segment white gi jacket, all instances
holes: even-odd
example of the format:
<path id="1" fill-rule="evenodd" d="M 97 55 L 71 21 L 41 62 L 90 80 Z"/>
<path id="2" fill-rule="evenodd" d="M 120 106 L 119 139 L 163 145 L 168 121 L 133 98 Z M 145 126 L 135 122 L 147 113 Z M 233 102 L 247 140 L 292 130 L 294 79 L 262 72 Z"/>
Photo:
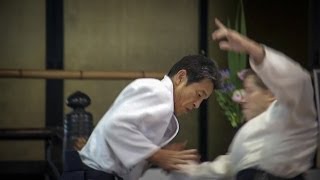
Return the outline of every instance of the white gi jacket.
<path id="1" fill-rule="evenodd" d="M 314 94 L 312 84 L 309 73 L 304 70 L 295 62 L 285 55 L 270 48 L 265 47 L 266 56 L 262 64 L 256 66 L 250 61 L 251 66 L 263 81 L 275 95 L 277 100 L 273 102 L 265 112 L 250 120 L 240 128 L 234 138 L 227 155 L 220 156 L 215 160 L 211 162 L 206 162 L 199 165 L 195 164 L 191 164 L 184 167 L 184 172 L 190 175 L 189 179 L 221 179 L 226 177 L 233 178 L 238 172 L 247 168 L 258 168 L 277 176 L 290 178 L 302 173 L 311 167 L 317 144 L 317 137 L 318 131 L 316 119 L 316 114 L 314 102 Z M 173 177 L 170 179 L 181 179 L 181 177 L 177 178 Z M 179 173 L 178 176 L 183 176 Z"/>
<path id="2" fill-rule="evenodd" d="M 167 75 L 161 80 L 145 78 L 136 80 L 129 84 L 118 96 L 110 108 L 96 126 L 86 144 L 79 153 L 82 160 L 85 164 L 92 168 L 110 173 L 115 173 L 125 179 L 132 180 L 138 180 L 147 164 L 146 159 L 154 153 L 160 148 L 165 145 L 175 137 L 178 131 L 179 127 L 177 120 L 174 114 L 173 85 L 171 80 Z"/>

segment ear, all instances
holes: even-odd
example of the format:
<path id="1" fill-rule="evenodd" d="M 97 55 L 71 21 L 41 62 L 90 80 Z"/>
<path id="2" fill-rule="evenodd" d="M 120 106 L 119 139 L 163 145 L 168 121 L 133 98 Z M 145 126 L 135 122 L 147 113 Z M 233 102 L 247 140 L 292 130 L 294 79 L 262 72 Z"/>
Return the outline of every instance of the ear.
<path id="1" fill-rule="evenodd" d="M 186 70 L 182 69 L 183 70 L 178 71 L 174 77 L 174 84 L 177 85 L 178 85 L 186 80 L 187 80 L 187 74 Z"/>
<path id="2" fill-rule="evenodd" d="M 274 94 L 269 90 L 268 90 L 267 94 L 268 92 L 267 96 L 268 94 L 268 100 L 270 103 L 274 101 L 275 99 L 276 101 L 276 98 Z"/>

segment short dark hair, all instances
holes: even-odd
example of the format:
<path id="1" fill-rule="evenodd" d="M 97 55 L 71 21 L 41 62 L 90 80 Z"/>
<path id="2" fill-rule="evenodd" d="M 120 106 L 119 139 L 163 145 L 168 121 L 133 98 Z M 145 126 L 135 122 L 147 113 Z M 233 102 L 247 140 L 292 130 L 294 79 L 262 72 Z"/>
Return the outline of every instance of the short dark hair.
<path id="1" fill-rule="evenodd" d="M 244 80 L 250 76 L 252 76 L 254 79 L 255 84 L 259 87 L 263 89 L 267 90 L 269 89 L 262 80 L 252 69 L 249 69 L 245 71 L 243 78 Z"/>
<path id="2" fill-rule="evenodd" d="M 209 79 L 211 80 L 213 84 L 215 89 L 219 89 L 221 86 L 221 76 L 219 72 L 217 63 L 213 60 L 209 59 L 209 58 L 202 55 L 189 55 L 184 57 L 175 64 L 173 66 L 167 75 L 170 77 L 172 77 L 176 74 L 181 70 L 186 70 L 188 79 L 187 85 L 188 85 L 195 82 L 199 82 L 204 79 Z"/>

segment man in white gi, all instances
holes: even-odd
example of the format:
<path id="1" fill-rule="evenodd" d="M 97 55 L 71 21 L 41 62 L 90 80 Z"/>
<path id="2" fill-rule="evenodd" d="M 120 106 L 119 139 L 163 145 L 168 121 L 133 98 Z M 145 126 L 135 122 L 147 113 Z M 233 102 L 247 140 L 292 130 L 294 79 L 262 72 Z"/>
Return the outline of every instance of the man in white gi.
<path id="1" fill-rule="evenodd" d="M 253 41 L 232 30 L 225 27 L 221 22 L 216 19 L 216 24 L 218 28 L 212 35 L 213 39 L 219 42 L 219 47 L 224 50 L 246 53 L 250 56 L 250 64 L 253 71 L 246 73 L 244 81 L 244 86 L 245 94 L 242 100 L 242 111 L 247 122 L 241 127 L 235 136 L 227 154 L 223 156 L 217 157 L 213 162 L 205 162 L 200 164 L 194 163 L 187 165 L 182 165 L 180 172 L 189 175 L 189 179 L 223 179 L 250 180 L 300 180 L 304 179 L 302 174 L 311 167 L 317 144 L 317 137 L 318 131 L 317 126 L 312 83 L 309 73 L 298 64 L 283 54 L 270 48 Z"/>
<path id="2" fill-rule="evenodd" d="M 137 180 L 148 165 L 149 164 L 154 164 L 167 171 L 176 170 L 179 164 L 184 164 L 191 160 L 195 160 L 199 158 L 196 149 L 178 151 L 164 148 L 178 133 L 179 126 L 176 117 L 198 108 L 203 100 L 207 99 L 218 85 L 220 78 L 216 63 L 208 58 L 200 55 L 192 55 L 184 57 L 174 65 L 166 76 L 161 80 L 146 78 L 135 80 L 123 89 L 110 108 L 96 126 L 86 144 L 79 153 L 85 170 L 78 170 L 78 178 L 91 179 L 97 180 L 120 179 Z M 73 167 L 72 172 L 64 172 L 62 179 L 69 180 L 77 176 Z"/>

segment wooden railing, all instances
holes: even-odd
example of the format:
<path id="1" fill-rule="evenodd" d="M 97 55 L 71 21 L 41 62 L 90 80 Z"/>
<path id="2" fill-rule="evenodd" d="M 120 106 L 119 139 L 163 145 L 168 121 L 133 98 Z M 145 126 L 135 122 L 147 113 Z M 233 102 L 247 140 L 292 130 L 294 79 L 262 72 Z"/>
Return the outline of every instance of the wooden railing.
<path id="1" fill-rule="evenodd" d="M 90 79 L 113 80 L 127 80 L 141 78 L 154 78 L 161 79 L 166 74 L 162 72 L 157 72 L 135 71 L 128 71 L 124 72 L 118 71 L 90 71 L 76 70 L 78 71 L 70 70 L 49 70 L 29 69 L 0 69 L 0 78 L 22 78 L 45 79 Z"/>

